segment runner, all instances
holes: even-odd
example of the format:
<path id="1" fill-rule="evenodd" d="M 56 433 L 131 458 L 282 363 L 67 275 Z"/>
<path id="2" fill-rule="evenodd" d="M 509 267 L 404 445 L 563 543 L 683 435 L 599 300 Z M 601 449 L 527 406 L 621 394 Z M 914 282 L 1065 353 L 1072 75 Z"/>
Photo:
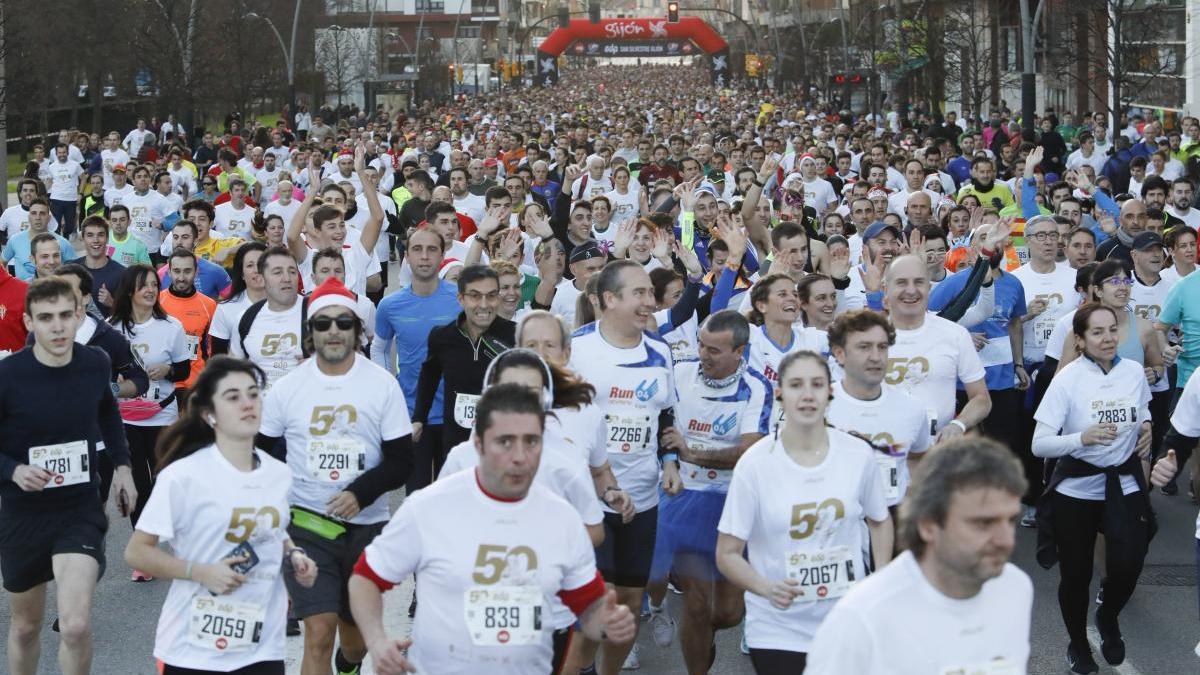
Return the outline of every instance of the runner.
<path id="1" fill-rule="evenodd" d="M 748 365 L 745 356 L 752 329 L 744 317 L 730 309 L 711 314 L 699 329 L 699 360 L 677 362 L 673 372 L 680 394 L 674 426 L 663 429 L 663 447 L 679 455 L 679 471 L 684 489 L 676 495 L 664 497 L 660 505 L 651 581 L 664 582 L 672 569 L 681 585 L 685 609 L 680 627 L 681 648 L 688 673 L 707 673 L 716 656 L 715 632 L 739 625 L 745 610 L 741 591 L 717 571 L 715 555 L 717 527 L 732 472 L 740 457 L 770 430 L 772 385 L 765 377 Z M 656 642 L 662 642 L 659 616 L 652 605 L 650 619 Z"/>
<path id="2" fill-rule="evenodd" d="M 126 516 L 138 499 L 131 473 L 129 455 L 110 378 L 110 359 L 98 350 L 75 348 L 75 335 L 84 316 L 79 294 L 62 278 L 50 277 L 30 283 L 25 300 L 24 321 L 35 343 L 0 361 L 0 423 L 6 431 L 0 445 L 0 567 L 11 610 L 7 655 L 9 672 L 20 675 L 37 673 L 48 580 L 54 580 L 61 628 L 58 669 L 67 675 L 82 675 L 90 671 L 93 649 L 91 619 L 92 596 L 106 565 L 104 541 L 108 525 L 98 488 L 98 446 L 101 442 L 117 468 L 113 481 L 119 513 Z M 71 411 L 73 423 L 64 425 L 61 411 Z"/>
<path id="3" fill-rule="evenodd" d="M 58 242 L 61 261 L 71 261 L 78 257 L 69 241 L 62 237 L 49 231 L 48 227 L 50 220 L 50 207 L 48 199 L 38 196 L 31 201 L 28 212 L 28 228 L 11 236 L 0 254 L 0 265 L 11 265 L 17 278 L 27 281 L 36 278 L 37 266 L 33 252 L 33 239 L 44 234 Z"/>
<path id="4" fill-rule="evenodd" d="M 116 205 L 108 210 L 110 227 L 109 242 L 109 255 L 119 263 L 126 267 L 136 264 L 151 264 L 151 258 L 148 250 L 142 240 L 132 234 L 129 229 L 130 223 L 130 213 L 128 208 L 122 205 Z"/>
<path id="5" fill-rule="evenodd" d="M 222 356 L 213 359 L 197 380 L 191 402 L 182 417 L 162 434 L 158 482 L 125 551 L 125 562 L 154 576 L 173 580 L 160 614 L 153 655 L 164 664 L 163 675 L 188 675 L 231 671 L 248 675 L 280 675 L 284 674 L 286 597 L 283 577 L 294 577 L 298 585 L 313 586 L 320 571 L 304 550 L 294 545 L 286 532 L 290 518 L 287 496 L 293 480 L 286 466 L 253 445 L 261 414 L 260 387 L 265 378 L 261 370 L 249 363 Z"/>
<path id="6" fill-rule="evenodd" d="M 833 385 L 833 400 L 829 403 L 826 414 L 828 422 L 837 429 L 862 436 L 879 451 L 873 456 L 881 471 L 886 502 L 889 507 L 896 507 L 904 500 L 910 481 L 910 474 L 930 446 L 929 417 L 920 402 L 893 385 L 884 385 L 889 361 L 889 350 L 895 344 L 896 332 L 883 315 L 869 310 L 852 310 L 838 316 L 829 330 L 829 342 L 834 358 L 844 371 L 841 379 Z"/>
<path id="7" fill-rule="evenodd" d="M 208 333 L 217 305 L 214 300 L 198 291 L 195 285 L 199 258 L 187 250 L 181 248 L 174 250 L 166 262 L 172 278 L 172 283 L 160 292 L 159 301 L 164 311 L 182 324 L 187 336 L 187 343 L 191 365 L 189 376 L 174 384 L 181 402 L 186 405 L 188 389 L 202 370 L 210 355 Z"/>
<path id="8" fill-rule="evenodd" d="M 1070 641 L 1066 655 L 1068 667 L 1075 673 L 1098 673 L 1086 632 L 1089 595 L 1097 533 L 1104 531 L 1105 571 L 1100 583 L 1104 603 L 1097 609 L 1096 622 L 1104 658 L 1112 666 L 1125 661 L 1125 648 L 1117 617 L 1131 596 L 1141 572 L 1150 538 L 1156 528 L 1139 457 L 1148 457 L 1151 449 L 1150 390 L 1140 364 L 1118 354 L 1119 330 L 1118 311 L 1097 302 L 1080 306 L 1073 319 L 1074 340 L 1083 357 L 1068 364 L 1056 375 L 1035 415 L 1037 423 L 1032 446 L 1038 457 L 1059 458 L 1038 505 L 1038 561 L 1045 568 L 1060 564 L 1059 604 Z"/>
<path id="9" fill-rule="evenodd" d="M 884 568 L 854 586 L 835 606 L 816 632 L 805 674 L 814 675 L 932 673 L 995 673 L 1023 671 L 1029 659 L 1033 586 L 1028 576 L 1008 561 L 1015 547 L 1014 521 L 1021 511 L 1020 499 L 1026 491 L 1022 468 L 1006 448 L 988 439 L 962 438 L 939 445 L 916 469 L 913 488 L 904 504 L 898 532 L 900 545 L 906 550 Z"/>
<path id="10" fill-rule="evenodd" d="M 773 273 L 759 279 L 748 294 L 752 307 L 749 316 L 750 323 L 754 325 L 750 332 L 749 346 L 746 357 L 751 368 L 763 375 L 771 385 L 770 395 L 773 408 L 771 426 L 775 426 L 782 420 L 783 410 L 776 394 L 779 381 L 779 369 L 781 361 L 788 354 L 798 350 L 827 351 L 815 332 L 806 331 L 797 326 L 800 319 L 801 306 L 795 280 L 791 276 Z"/>
<path id="11" fill-rule="evenodd" d="M 265 390 L 269 390 L 277 380 L 297 366 L 306 356 L 302 340 L 306 321 L 306 300 L 298 294 L 299 272 L 290 252 L 281 246 L 264 250 L 258 261 L 258 273 L 264 278 L 265 298 L 247 307 L 238 320 L 235 333 L 230 337 L 229 354 L 241 358 L 247 358 L 266 372 Z"/>
<path id="12" fill-rule="evenodd" d="M 682 488 L 676 454 L 661 446 L 659 430 L 672 426 L 671 409 L 677 399 L 669 345 L 646 334 L 653 320 L 654 295 L 649 276 L 636 262 L 625 260 L 611 262 L 598 275 L 599 320 L 578 330 L 572 338 L 570 368 L 595 387 L 598 394 L 593 402 L 606 414 L 606 445 L 617 481 L 631 495 L 637 515 L 626 523 L 620 514 L 605 510 L 605 542 L 597 551 L 597 565 L 607 582 L 615 588 L 620 603 L 632 610 L 639 608 L 651 567 L 655 539 L 661 468 L 663 488 L 672 495 Z M 607 642 L 597 671 L 605 675 L 614 675 L 624 664 L 634 645 Z M 585 654 L 595 651 L 591 645 L 585 645 Z"/>
<path id="13" fill-rule="evenodd" d="M 125 267 L 110 257 L 108 248 L 109 236 L 109 225 L 103 216 L 89 216 L 83 219 L 80 229 L 85 256 L 78 261 L 86 268 L 93 278 L 93 286 L 92 299 L 100 313 L 106 317 L 111 314 L 113 303 L 112 296 L 124 276 Z"/>
<path id="14" fill-rule="evenodd" d="M 424 425 L 428 421 L 439 385 L 444 386 L 442 413 L 443 423 L 441 448 L 435 448 L 435 464 L 441 465 L 446 452 L 469 437 L 474 415 L 473 411 L 483 384 L 483 376 L 490 362 L 500 353 L 514 344 L 515 324 L 496 315 L 499 298 L 499 280 L 495 271 L 482 264 L 464 269 L 458 280 L 457 300 L 463 309 L 454 320 L 429 332 L 427 355 L 420 368 L 413 424 L 413 439 L 420 441 Z"/>
<path id="15" fill-rule="evenodd" d="M 214 355 L 229 353 L 229 343 L 232 337 L 237 335 L 237 327 L 244 309 L 266 297 L 265 282 L 257 267 L 260 257 L 268 247 L 260 242 L 247 242 L 238 249 L 230 275 L 231 279 L 227 297 L 219 301 L 209 329 L 210 352 Z"/>
<path id="16" fill-rule="evenodd" d="M 153 467 L 156 462 L 155 449 L 160 432 L 178 418 L 179 412 L 175 383 L 186 381 L 190 375 L 192 355 L 183 325 L 165 312 L 160 303 L 158 280 L 151 266 L 135 265 L 127 270 L 114 296 L 113 308 L 109 323 L 125 337 L 145 370 L 150 381 L 149 389 L 140 397 L 119 401 L 131 458 L 132 474 L 140 497 L 130 515 L 131 523 L 135 528 L 153 488 Z M 138 570 L 133 570 L 132 582 L 151 581 L 151 577 Z"/>
<path id="17" fill-rule="evenodd" d="M 376 339 L 372 341 L 371 359 L 396 375 L 404 395 L 410 418 L 414 416 L 420 368 L 411 367 L 426 360 L 430 333 L 437 327 L 455 320 L 461 310 L 455 285 L 439 278 L 438 272 L 443 260 L 444 241 L 436 231 L 427 226 L 413 231 L 408 238 L 408 247 L 405 263 L 411 265 L 412 284 L 387 297 L 378 305 L 376 319 Z M 414 466 L 407 487 L 409 493 L 429 485 L 442 465 L 444 384 L 438 384 L 431 403 L 427 419 L 420 434 L 414 436 Z"/>
<path id="18" fill-rule="evenodd" d="M 718 528 L 717 565 L 732 584 L 746 591 L 746 639 L 756 673 L 803 673 L 814 634 L 838 598 L 845 594 L 851 583 L 864 577 L 867 569 L 861 550 L 865 517 L 875 569 L 880 569 L 890 561 L 893 548 L 893 525 L 886 506 L 882 477 L 869 446 L 859 438 L 825 427 L 825 412 L 832 392 L 827 361 L 812 351 L 796 351 L 781 362 L 779 391 L 786 417 L 773 434 L 752 446 L 735 466 Z"/>
<path id="19" fill-rule="evenodd" d="M 603 586 L 582 521 L 573 508 L 541 486 L 532 486 L 542 450 L 543 402 L 524 385 L 506 383 L 489 388 L 478 402 L 474 444 L 480 457 L 477 469 L 454 474 L 406 500 L 381 534 L 362 554 L 350 582 L 351 604 L 379 673 L 427 672 L 448 675 L 476 673 L 482 668 L 498 674 L 550 672 L 557 652 L 565 648 L 567 635 L 545 629 L 539 611 L 556 597 L 580 619 L 584 635 L 627 645 L 637 632 L 632 612 L 617 603 L 616 594 Z M 388 638 L 382 624 L 383 592 L 414 571 L 417 575 L 418 608 L 411 640 Z M 454 530 L 453 540 L 440 535 Z"/>
<path id="20" fill-rule="evenodd" d="M 286 441 L 286 460 L 293 476 L 288 499 L 292 513 L 288 536 L 305 549 L 321 570 L 315 585 L 287 582 L 296 616 L 304 621 L 305 648 L 301 672 L 307 675 L 329 674 L 332 658 L 337 673 L 358 673 L 367 649 L 349 611 L 349 598 L 344 589 L 362 549 L 379 534 L 388 518 L 387 492 L 403 485 L 412 466 L 411 427 L 398 382 L 356 349 L 363 334 L 362 320 L 355 315 L 357 298 L 333 275 L 310 294 L 308 308 L 308 360 L 277 380 L 277 388 L 264 404 L 260 443 L 267 448 L 277 447 L 280 436 Z M 335 640 L 341 647 L 334 655 Z"/>
<path id="21" fill-rule="evenodd" d="M 230 291 L 230 275 L 224 267 L 201 257 L 196 257 L 197 269 L 194 284 L 201 293 L 214 301 L 218 301 Z M 181 249 L 194 253 L 199 229 L 194 222 L 186 220 L 177 221 L 171 231 L 169 238 L 174 249 Z M 171 287 L 170 265 L 163 265 L 159 270 L 160 283 L 165 287 Z"/>

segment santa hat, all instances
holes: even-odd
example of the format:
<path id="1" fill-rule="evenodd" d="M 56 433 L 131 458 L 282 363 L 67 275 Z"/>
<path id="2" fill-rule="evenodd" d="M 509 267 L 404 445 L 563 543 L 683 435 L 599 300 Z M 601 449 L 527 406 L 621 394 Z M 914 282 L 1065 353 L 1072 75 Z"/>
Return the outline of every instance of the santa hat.
<path id="1" fill-rule="evenodd" d="M 335 306 L 348 307 L 352 312 L 357 310 L 357 296 L 351 291 L 345 287 L 343 283 L 334 276 L 330 276 L 309 295 L 308 312 L 311 315 L 326 307 Z"/>

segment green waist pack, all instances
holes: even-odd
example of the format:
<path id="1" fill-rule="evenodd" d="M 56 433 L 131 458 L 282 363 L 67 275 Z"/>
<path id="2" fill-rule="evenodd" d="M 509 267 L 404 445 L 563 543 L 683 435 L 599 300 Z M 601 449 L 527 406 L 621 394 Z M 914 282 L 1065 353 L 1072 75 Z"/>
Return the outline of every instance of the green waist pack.
<path id="1" fill-rule="evenodd" d="M 347 531 L 345 526 L 331 519 L 308 510 L 297 507 L 291 507 L 291 521 L 293 525 L 329 540 L 335 540 Z"/>

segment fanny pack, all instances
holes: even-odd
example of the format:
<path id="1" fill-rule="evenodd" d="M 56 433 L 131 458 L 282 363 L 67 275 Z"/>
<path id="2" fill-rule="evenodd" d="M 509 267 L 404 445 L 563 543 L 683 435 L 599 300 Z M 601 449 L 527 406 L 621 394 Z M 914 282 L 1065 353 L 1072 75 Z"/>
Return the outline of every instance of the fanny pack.
<path id="1" fill-rule="evenodd" d="M 147 420 L 153 417 L 176 399 L 176 392 L 173 391 L 161 401 L 156 401 L 140 398 L 119 400 L 118 405 L 120 414 L 123 420 L 134 422 Z"/>
<path id="2" fill-rule="evenodd" d="M 291 523 L 295 526 L 328 540 L 334 540 L 346 533 L 347 528 L 342 524 L 325 516 L 304 508 L 293 506 L 291 510 Z"/>

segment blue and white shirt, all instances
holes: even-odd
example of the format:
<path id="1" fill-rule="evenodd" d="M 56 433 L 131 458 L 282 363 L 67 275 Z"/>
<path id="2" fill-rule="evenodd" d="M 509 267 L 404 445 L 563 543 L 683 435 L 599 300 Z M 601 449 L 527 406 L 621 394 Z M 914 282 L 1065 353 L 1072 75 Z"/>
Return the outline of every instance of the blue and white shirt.
<path id="1" fill-rule="evenodd" d="M 699 360 L 688 360 L 675 365 L 675 378 L 680 394 L 675 410 L 676 428 L 682 433 L 690 450 L 697 453 L 722 449 L 737 445 L 742 435 L 755 433 L 765 435 L 770 431 L 772 400 L 770 384 L 765 377 L 750 367 L 746 367 L 740 378 L 720 389 L 713 389 L 704 383 Z M 733 470 L 709 468 L 680 460 L 680 472 L 684 488 L 688 490 L 726 492 Z"/>

